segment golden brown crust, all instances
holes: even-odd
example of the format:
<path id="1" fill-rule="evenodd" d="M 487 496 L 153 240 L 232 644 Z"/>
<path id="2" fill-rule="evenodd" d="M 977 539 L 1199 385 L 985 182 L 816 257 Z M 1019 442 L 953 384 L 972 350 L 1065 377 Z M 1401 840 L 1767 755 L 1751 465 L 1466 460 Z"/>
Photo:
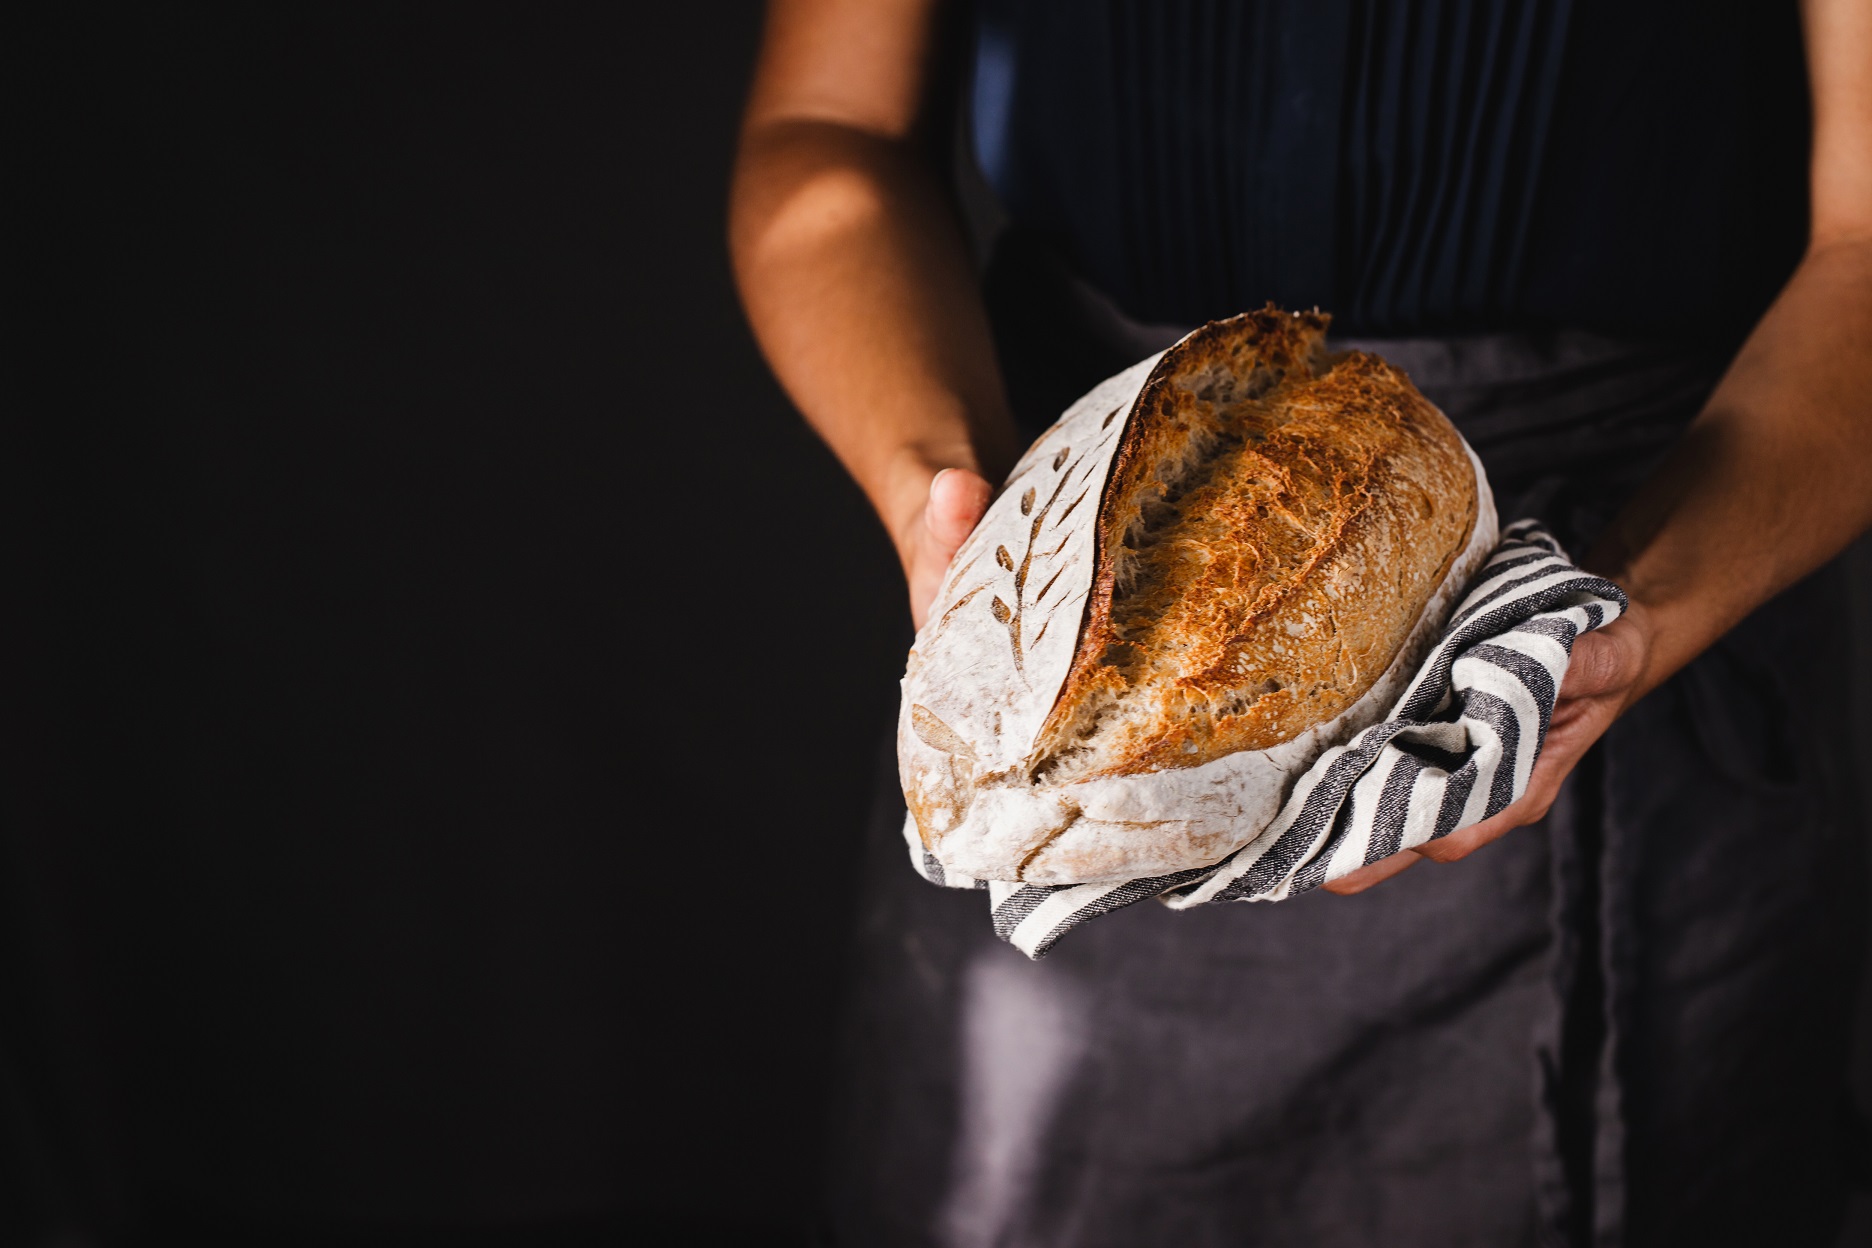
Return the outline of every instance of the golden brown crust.
<path id="1" fill-rule="evenodd" d="M 1317 312 L 1290 315 L 1270 308 L 1206 326 L 1165 355 L 1137 400 L 1100 504 L 1094 582 L 1071 669 L 1030 761 L 1034 778 L 1053 782 L 1198 765 L 1237 751 L 1267 749 L 1337 715 L 1361 696 L 1388 666 L 1471 534 L 1478 506 L 1475 473 L 1454 427 L 1391 366 L 1362 352 L 1327 360 L 1322 345 L 1329 318 Z"/>

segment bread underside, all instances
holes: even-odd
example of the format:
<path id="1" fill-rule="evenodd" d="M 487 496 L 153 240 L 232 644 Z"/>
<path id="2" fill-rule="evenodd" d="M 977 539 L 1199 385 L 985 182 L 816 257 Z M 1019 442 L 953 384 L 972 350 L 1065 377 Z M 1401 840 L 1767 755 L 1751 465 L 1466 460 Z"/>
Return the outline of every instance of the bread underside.
<path id="1" fill-rule="evenodd" d="M 995 568 L 1014 575 L 1003 594 L 952 583 L 961 624 L 926 629 L 912 657 L 900 743 L 907 800 L 921 836 L 947 867 L 977 877 L 1062 883 L 1125 878 L 1219 861 L 1271 819 L 1286 785 L 1321 749 L 1379 717 L 1408 674 L 1400 660 L 1423 650 L 1447 610 L 1451 581 L 1465 579 L 1494 539 L 1494 516 L 1480 472 L 1453 426 L 1395 370 L 1373 355 L 1325 353 L 1326 316 L 1268 310 L 1204 326 L 1156 361 L 1115 435 L 1090 452 L 1106 456 L 1095 509 L 1081 515 L 1083 558 L 1072 560 L 1072 531 L 1059 541 L 1060 567 L 1035 566 L 1055 530 L 1031 513 L 1089 489 L 1092 474 L 1064 468 L 1091 423 L 1077 407 L 1029 458 L 988 518 L 977 537 L 1013 533 L 1024 545 L 995 542 Z M 1036 630 L 1076 626 L 1069 655 L 1055 636 L 1051 660 L 1027 654 Z M 1008 660 L 980 642 L 979 608 L 1006 634 Z M 1007 685 L 976 697 L 961 688 L 970 681 Z M 1061 475 L 1048 496 L 1048 464 Z M 1056 608 L 1036 627 L 1050 594 Z"/>

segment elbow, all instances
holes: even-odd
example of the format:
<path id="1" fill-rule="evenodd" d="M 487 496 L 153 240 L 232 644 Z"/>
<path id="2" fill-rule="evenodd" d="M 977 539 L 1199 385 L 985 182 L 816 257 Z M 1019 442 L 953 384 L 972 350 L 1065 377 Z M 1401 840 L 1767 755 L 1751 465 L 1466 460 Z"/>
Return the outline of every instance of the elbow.
<path id="1" fill-rule="evenodd" d="M 745 289 L 768 272 L 831 253 L 846 242 L 877 227 L 888 213 L 885 191 L 876 178 L 855 167 L 831 165 L 785 177 L 770 177 L 759 171 L 738 171 L 729 214 L 729 249 L 737 277 Z"/>

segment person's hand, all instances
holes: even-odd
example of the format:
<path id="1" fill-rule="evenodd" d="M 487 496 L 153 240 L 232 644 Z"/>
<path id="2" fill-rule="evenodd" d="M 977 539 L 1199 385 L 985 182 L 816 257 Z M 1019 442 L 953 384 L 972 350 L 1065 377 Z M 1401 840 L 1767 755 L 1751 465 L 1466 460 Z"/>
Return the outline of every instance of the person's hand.
<path id="1" fill-rule="evenodd" d="M 1609 626 L 1576 639 L 1543 747 L 1522 797 L 1497 815 L 1411 850 L 1405 850 L 1324 885 L 1326 890 L 1341 895 L 1355 894 L 1396 875 L 1424 859 L 1442 863 L 1458 861 L 1514 829 L 1541 820 L 1555 800 L 1563 781 L 1591 746 L 1638 695 L 1651 649 L 1651 632 L 1644 611 L 1634 602 L 1628 613 Z"/>
<path id="2" fill-rule="evenodd" d="M 984 514 L 993 492 L 986 478 L 968 469 L 947 467 L 928 480 L 926 495 L 897 535 L 896 546 L 905 571 L 914 623 L 920 630 L 953 557 Z"/>

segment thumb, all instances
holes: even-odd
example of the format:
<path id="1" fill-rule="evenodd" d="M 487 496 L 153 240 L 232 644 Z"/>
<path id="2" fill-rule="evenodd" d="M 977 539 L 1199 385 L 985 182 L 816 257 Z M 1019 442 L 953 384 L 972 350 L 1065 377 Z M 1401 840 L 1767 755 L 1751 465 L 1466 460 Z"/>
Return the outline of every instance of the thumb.
<path id="1" fill-rule="evenodd" d="M 992 491 L 984 477 L 967 469 L 949 468 L 938 472 L 931 482 L 928 505 L 925 512 L 925 523 L 933 539 L 947 551 L 952 552 L 961 546 L 986 510 Z"/>
<path id="2" fill-rule="evenodd" d="M 1573 644 L 1568 667 L 1560 691 L 1561 697 L 1570 699 L 1589 698 L 1623 689 L 1637 679 L 1643 666 L 1642 647 L 1634 643 L 1634 630 L 1629 619 L 1621 619 L 1603 629 L 1580 636 Z"/>

